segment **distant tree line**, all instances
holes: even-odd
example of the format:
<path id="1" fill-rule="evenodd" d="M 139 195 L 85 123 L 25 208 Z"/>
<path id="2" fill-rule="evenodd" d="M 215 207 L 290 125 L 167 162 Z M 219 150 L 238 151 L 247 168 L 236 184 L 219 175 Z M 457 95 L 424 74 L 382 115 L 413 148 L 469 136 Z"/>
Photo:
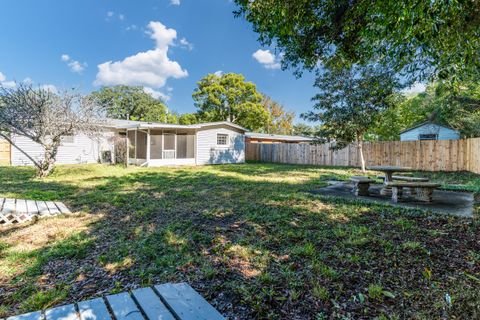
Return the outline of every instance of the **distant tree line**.
<path id="1" fill-rule="evenodd" d="M 255 84 L 246 80 L 242 74 L 226 73 L 220 75 L 208 74 L 199 81 L 192 95 L 197 112 L 180 114 L 169 109 L 164 101 L 154 98 L 141 87 L 119 85 L 112 87 L 104 87 L 91 94 L 105 110 L 108 117 L 116 119 L 122 119 L 169 123 L 188 125 L 202 122 L 223 121 L 229 121 L 253 131 L 276 134 L 293 134 L 294 128 L 295 112 L 287 111 L 282 105 L 266 95 L 258 92 Z"/>

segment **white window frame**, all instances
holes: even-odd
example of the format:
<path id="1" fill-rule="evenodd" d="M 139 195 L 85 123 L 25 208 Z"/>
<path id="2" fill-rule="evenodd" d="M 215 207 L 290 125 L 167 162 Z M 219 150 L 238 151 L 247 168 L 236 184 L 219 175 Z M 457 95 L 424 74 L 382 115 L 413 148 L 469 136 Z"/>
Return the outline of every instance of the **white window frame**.
<path id="1" fill-rule="evenodd" d="M 76 138 L 74 134 L 70 134 L 72 135 L 62 135 L 61 138 L 61 144 L 62 146 L 67 145 L 67 146 L 70 145 L 74 145 L 76 141 Z M 72 141 L 71 142 L 69 141 L 66 142 L 62 139 L 65 137 L 72 137 Z"/>
<path id="2" fill-rule="evenodd" d="M 217 133 L 216 136 L 216 143 L 217 147 L 229 147 L 230 145 L 230 135 L 227 133 Z M 219 144 L 219 137 L 220 135 L 225 136 L 226 139 L 225 144 Z"/>

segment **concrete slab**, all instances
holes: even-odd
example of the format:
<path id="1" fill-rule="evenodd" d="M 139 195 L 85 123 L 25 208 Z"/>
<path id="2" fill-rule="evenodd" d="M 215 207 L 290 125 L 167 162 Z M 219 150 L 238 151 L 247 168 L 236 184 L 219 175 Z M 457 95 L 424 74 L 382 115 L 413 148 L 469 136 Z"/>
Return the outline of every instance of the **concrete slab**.
<path id="1" fill-rule="evenodd" d="M 399 207 L 417 209 L 462 217 L 473 217 L 474 196 L 471 192 L 466 192 L 439 190 L 435 190 L 433 194 L 433 203 L 425 203 L 412 198 L 408 199 L 404 202 L 397 203 L 393 203 L 390 196 L 384 196 L 380 195 L 381 184 L 375 185 L 371 185 L 370 190 L 370 196 L 355 196 L 352 192 L 353 184 L 346 182 L 337 182 L 316 190 L 310 192 L 316 194 L 330 196 L 335 196 L 353 200 L 358 199 L 365 201 L 369 201 L 386 204 Z"/>

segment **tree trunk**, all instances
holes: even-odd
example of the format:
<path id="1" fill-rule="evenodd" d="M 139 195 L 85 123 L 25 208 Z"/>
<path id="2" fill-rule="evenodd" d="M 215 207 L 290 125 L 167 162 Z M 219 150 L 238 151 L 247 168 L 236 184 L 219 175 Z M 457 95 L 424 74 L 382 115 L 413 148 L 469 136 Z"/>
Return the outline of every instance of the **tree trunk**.
<path id="1" fill-rule="evenodd" d="M 44 159 L 40 162 L 38 167 L 37 176 L 38 177 L 42 178 L 47 176 L 51 173 L 53 172 L 56 159 L 56 157 L 58 150 L 59 143 L 53 143 L 53 145 L 50 145 L 44 146 L 45 151 L 44 155 Z"/>
<path id="2" fill-rule="evenodd" d="M 359 136 L 357 140 L 359 151 L 360 155 L 361 167 L 362 172 L 366 172 L 365 160 L 363 150 L 363 137 L 361 136 Z"/>

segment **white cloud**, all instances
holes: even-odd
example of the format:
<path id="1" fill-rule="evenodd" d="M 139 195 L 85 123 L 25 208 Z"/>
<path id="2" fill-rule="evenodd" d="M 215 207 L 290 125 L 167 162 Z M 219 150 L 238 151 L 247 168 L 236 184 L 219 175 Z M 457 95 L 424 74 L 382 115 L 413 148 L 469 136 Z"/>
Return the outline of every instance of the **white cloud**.
<path id="1" fill-rule="evenodd" d="M 81 73 L 85 68 L 85 64 L 82 64 L 78 61 L 73 61 L 68 64 L 69 68 L 70 66 L 71 71 L 77 73 Z"/>
<path id="2" fill-rule="evenodd" d="M 107 13 L 107 17 L 112 17 L 114 14 L 114 12 L 112 11 L 108 11 Z"/>
<path id="3" fill-rule="evenodd" d="M 49 92 L 57 94 L 58 92 L 58 90 L 56 86 L 52 84 L 44 84 L 46 85 L 41 85 L 40 88 L 44 90 L 49 91 Z"/>
<path id="4" fill-rule="evenodd" d="M 127 30 L 125 31 L 137 30 L 138 28 L 138 26 L 134 24 L 133 24 L 129 26 L 128 25 L 125 29 Z"/>
<path id="5" fill-rule="evenodd" d="M 180 5 L 180 0 L 172 0 L 170 1 L 171 5 Z"/>
<path id="6" fill-rule="evenodd" d="M 62 54 L 61 56 L 61 60 L 65 62 L 67 62 L 67 64 L 72 72 L 80 74 L 82 73 L 87 65 L 86 63 L 82 63 L 76 60 L 74 60 L 67 54 Z"/>
<path id="7" fill-rule="evenodd" d="M 252 55 L 254 59 L 268 69 L 280 69 L 281 66 L 280 63 L 273 53 L 271 53 L 270 50 L 262 50 L 260 49 L 255 52 Z"/>
<path id="8" fill-rule="evenodd" d="M 17 85 L 15 81 L 4 81 L 0 82 L 0 83 L 4 88 L 11 89 L 15 88 Z"/>
<path id="9" fill-rule="evenodd" d="M 119 20 L 123 21 L 125 18 L 124 14 L 119 14 L 118 16 Z"/>
<path id="10" fill-rule="evenodd" d="M 225 73 L 221 70 L 217 70 L 219 71 L 214 72 L 215 75 L 219 77 L 223 75 Z"/>
<path id="11" fill-rule="evenodd" d="M 178 35 L 175 29 L 169 29 L 161 23 L 152 21 L 148 25 L 148 33 L 155 42 L 155 48 L 144 52 L 140 52 L 121 61 L 108 61 L 98 65 L 98 71 L 94 85 L 137 85 L 155 88 L 163 87 L 166 83 L 167 79 L 172 78 L 178 79 L 188 76 L 188 72 L 182 68 L 178 62 L 170 60 L 168 56 L 168 50 Z"/>
<path id="12" fill-rule="evenodd" d="M 1 86 L 7 89 L 12 89 L 16 87 L 17 85 L 15 81 L 7 81 L 6 82 L 7 78 L 1 71 L 0 73 L 0 86 Z"/>
<path id="13" fill-rule="evenodd" d="M 167 101 L 169 101 L 171 97 L 169 95 L 165 94 L 162 92 L 154 89 L 150 87 L 144 87 L 144 92 L 148 94 L 154 98 L 155 99 L 160 99 L 166 102 Z"/>
<path id="14" fill-rule="evenodd" d="M 192 43 L 188 42 L 186 38 L 185 37 L 181 39 L 180 38 L 179 44 L 180 42 L 180 46 L 189 50 L 189 51 L 193 50 L 194 47 Z"/>
<path id="15" fill-rule="evenodd" d="M 33 81 L 30 77 L 26 77 L 22 82 L 28 85 L 32 84 L 33 82 Z"/>
<path id="16" fill-rule="evenodd" d="M 414 94 L 424 92 L 426 89 L 426 85 L 422 83 L 418 82 L 415 82 L 412 86 L 406 89 L 402 90 L 403 93 L 410 94 Z"/>
<path id="17" fill-rule="evenodd" d="M 7 81 L 5 80 L 7 80 L 6 76 L 2 73 L 0 71 L 0 86 L 2 86 L 7 89 L 14 89 L 18 86 L 16 82 L 11 80 Z M 39 85 L 38 88 L 42 89 L 47 90 L 53 93 L 58 93 L 58 90 L 55 85 L 51 84 L 47 84 L 43 85 Z M 26 77 L 22 82 L 27 85 L 34 85 L 34 81 L 29 77 Z"/>

